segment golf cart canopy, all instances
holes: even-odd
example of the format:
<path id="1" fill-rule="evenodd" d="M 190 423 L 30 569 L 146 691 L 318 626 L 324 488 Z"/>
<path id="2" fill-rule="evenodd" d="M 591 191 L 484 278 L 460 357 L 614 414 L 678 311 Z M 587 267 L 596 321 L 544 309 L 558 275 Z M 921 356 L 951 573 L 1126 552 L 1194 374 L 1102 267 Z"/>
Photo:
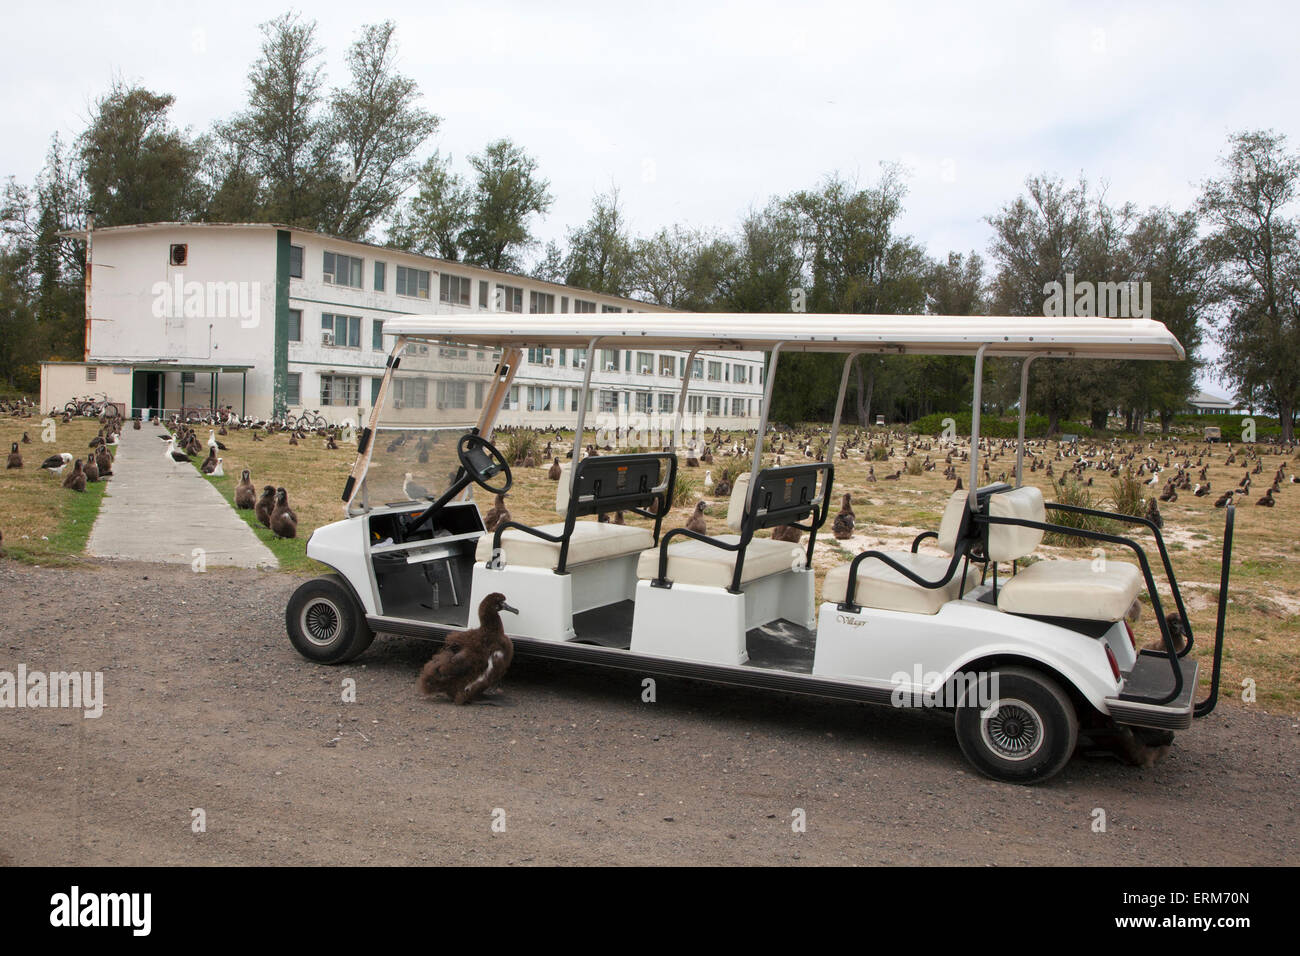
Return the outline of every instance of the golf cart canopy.
<path id="1" fill-rule="evenodd" d="M 385 322 L 385 332 L 414 339 L 437 339 L 473 346 L 503 347 L 536 345 L 584 347 L 596 339 L 631 347 L 643 344 L 663 348 L 750 351 L 769 351 L 779 343 L 784 352 L 871 352 L 889 354 L 973 355 L 983 346 L 986 357 L 1054 357 L 1175 361 L 1185 359 L 1184 349 L 1165 325 L 1150 319 L 828 314 L 645 313 L 586 315 L 481 313 L 474 315 L 423 315 L 391 319 Z"/>

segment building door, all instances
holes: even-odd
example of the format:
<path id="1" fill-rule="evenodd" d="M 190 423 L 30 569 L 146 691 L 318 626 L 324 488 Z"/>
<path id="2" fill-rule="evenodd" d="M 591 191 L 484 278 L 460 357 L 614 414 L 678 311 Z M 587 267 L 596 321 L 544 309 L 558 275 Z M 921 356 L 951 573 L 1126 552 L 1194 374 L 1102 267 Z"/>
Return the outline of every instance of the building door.
<path id="1" fill-rule="evenodd" d="M 133 377 L 132 416 L 146 419 L 154 412 L 161 416 L 162 396 L 162 373 L 154 372 L 135 372 Z"/>

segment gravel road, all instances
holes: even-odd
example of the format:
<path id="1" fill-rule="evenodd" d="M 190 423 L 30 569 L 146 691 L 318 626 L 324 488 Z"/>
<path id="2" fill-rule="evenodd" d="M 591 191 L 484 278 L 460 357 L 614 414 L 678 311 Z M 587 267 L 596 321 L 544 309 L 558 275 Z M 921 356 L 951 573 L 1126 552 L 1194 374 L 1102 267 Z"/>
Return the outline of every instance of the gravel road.
<path id="1" fill-rule="evenodd" d="M 656 703 L 642 703 L 639 676 L 518 659 L 494 703 L 463 707 L 419 697 L 414 679 L 431 646 L 412 639 L 383 636 L 354 664 L 328 669 L 301 660 L 284 637 L 283 608 L 298 579 L 279 573 L 104 562 L 64 570 L 0 563 L 0 671 L 102 670 L 105 708 L 97 720 L 68 709 L 0 709 L 0 864 L 919 864 L 1300 864 L 1297 806 L 1300 734 L 1294 717 L 1263 714 L 1230 701 L 1179 738 L 1170 756 L 1153 770 L 1139 771 L 1108 758 L 1079 757 L 1044 787 L 1024 788 L 984 780 L 968 768 L 944 715 L 829 703 L 660 679 Z M 342 702 L 346 679 L 355 680 L 356 703 Z M 1106 832 L 1093 832 L 1096 808 L 1105 811 Z M 795 833 L 796 810 L 802 810 L 807 829 Z M 196 807 L 206 828 L 195 833 Z"/>

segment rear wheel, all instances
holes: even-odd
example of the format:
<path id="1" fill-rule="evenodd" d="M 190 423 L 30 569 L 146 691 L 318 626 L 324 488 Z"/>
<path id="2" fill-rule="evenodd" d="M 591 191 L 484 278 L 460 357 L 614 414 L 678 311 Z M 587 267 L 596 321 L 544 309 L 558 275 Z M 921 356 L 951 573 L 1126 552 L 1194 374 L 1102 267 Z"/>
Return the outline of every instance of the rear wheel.
<path id="1" fill-rule="evenodd" d="M 1073 754 L 1078 736 L 1078 717 L 1072 701 L 1054 680 L 1030 668 L 1008 667 L 995 672 L 996 680 L 985 685 L 996 691 L 996 700 L 960 705 L 955 712 L 955 728 L 958 742 L 967 758 L 984 775 L 1007 782 L 1030 784 L 1047 780 L 1063 768 Z"/>
<path id="2" fill-rule="evenodd" d="M 293 594 L 286 609 L 286 626 L 291 643 L 302 656 L 317 663 L 330 664 L 344 663 L 362 654 L 373 642 L 374 634 L 366 622 L 363 611 L 342 578 L 337 575 L 329 575 L 303 583 Z"/>

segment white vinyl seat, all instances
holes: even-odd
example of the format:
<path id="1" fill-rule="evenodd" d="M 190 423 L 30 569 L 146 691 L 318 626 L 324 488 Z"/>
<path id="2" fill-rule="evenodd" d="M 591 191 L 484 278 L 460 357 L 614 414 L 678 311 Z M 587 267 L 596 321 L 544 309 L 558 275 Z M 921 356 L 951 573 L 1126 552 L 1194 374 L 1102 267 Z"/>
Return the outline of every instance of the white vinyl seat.
<path id="1" fill-rule="evenodd" d="M 603 522 L 593 518 L 575 521 L 566 558 L 566 567 L 635 555 L 654 546 L 654 534 L 647 528 Z M 505 564 L 522 567 L 553 568 L 558 566 L 561 543 L 549 541 L 515 528 L 508 528 L 501 534 L 501 546 Z M 560 516 L 567 515 L 570 498 L 570 463 L 564 463 L 557 483 L 555 509 Z M 493 557 L 494 535 L 488 533 L 479 539 L 476 549 L 476 561 L 487 562 Z M 535 530 L 557 537 L 563 534 L 566 523 L 559 522 L 533 526 Z"/>
<path id="2" fill-rule="evenodd" d="M 570 540 L 566 564 L 571 566 L 636 554 L 653 547 L 653 533 L 646 528 L 587 520 L 575 522 Z M 506 564 L 524 567 L 555 568 L 558 564 L 561 546 L 560 542 L 552 542 L 510 527 L 502 533 L 501 546 Z M 493 557 L 493 535 L 480 537 L 476 550 L 476 560 L 486 562 Z M 564 522 L 535 526 L 539 531 L 555 536 L 561 535 L 564 530 Z"/>
<path id="3" fill-rule="evenodd" d="M 981 571 L 977 566 L 967 566 L 964 579 L 960 568 L 945 585 L 937 588 L 922 587 L 882 561 L 867 559 L 859 564 L 853 603 L 870 608 L 934 615 L 948 602 L 958 599 L 962 593 L 979 582 Z M 891 552 L 890 557 L 922 578 L 936 582 L 946 573 L 951 560 L 951 556 L 906 552 Z M 842 564 L 828 572 L 823 583 L 823 600 L 837 604 L 846 603 L 850 564 Z"/>
<path id="4" fill-rule="evenodd" d="M 828 572 L 823 583 L 823 602 L 849 603 L 872 608 L 935 615 L 946 602 L 960 598 L 965 591 L 980 580 L 980 568 L 967 566 L 965 573 L 959 568 L 942 587 L 928 588 L 918 584 L 879 559 L 867 558 L 859 562 L 854 596 L 847 595 L 850 564 L 841 565 Z M 938 581 L 947 573 L 969 507 L 967 491 L 952 492 L 945 508 L 937 534 L 937 543 L 943 554 L 900 551 L 882 552 L 928 581 Z"/>
<path id="5" fill-rule="evenodd" d="M 1121 620 L 1143 589 L 1143 579 L 1138 566 L 1124 562 L 1062 559 L 1036 561 L 1000 583 L 997 596 L 998 609 L 1014 614 L 1114 622 Z M 988 555 L 993 561 L 1012 561 L 1027 557 L 1036 550 L 1044 534 L 1043 530 L 991 523 L 988 527 Z M 990 498 L 989 515 L 997 517 L 1013 517 L 1042 523 L 1048 521 L 1041 491 L 1037 487 L 1024 486 Z"/>
<path id="6" fill-rule="evenodd" d="M 668 551 L 667 578 L 677 583 L 730 588 L 734 574 L 737 552 L 724 550 L 696 540 L 687 539 L 669 544 Z M 791 570 L 797 558 L 801 567 L 803 550 L 796 545 L 767 538 L 752 538 L 746 550 L 741 575 L 741 586 L 768 575 Z M 637 577 L 642 580 L 652 580 L 658 576 L 659 550 L 654 549 L 641 553 L 637 567 Z M 729 544 L 737 544 L 740 540 L 739 534 L 718 535 L 715 540 Z"/>

